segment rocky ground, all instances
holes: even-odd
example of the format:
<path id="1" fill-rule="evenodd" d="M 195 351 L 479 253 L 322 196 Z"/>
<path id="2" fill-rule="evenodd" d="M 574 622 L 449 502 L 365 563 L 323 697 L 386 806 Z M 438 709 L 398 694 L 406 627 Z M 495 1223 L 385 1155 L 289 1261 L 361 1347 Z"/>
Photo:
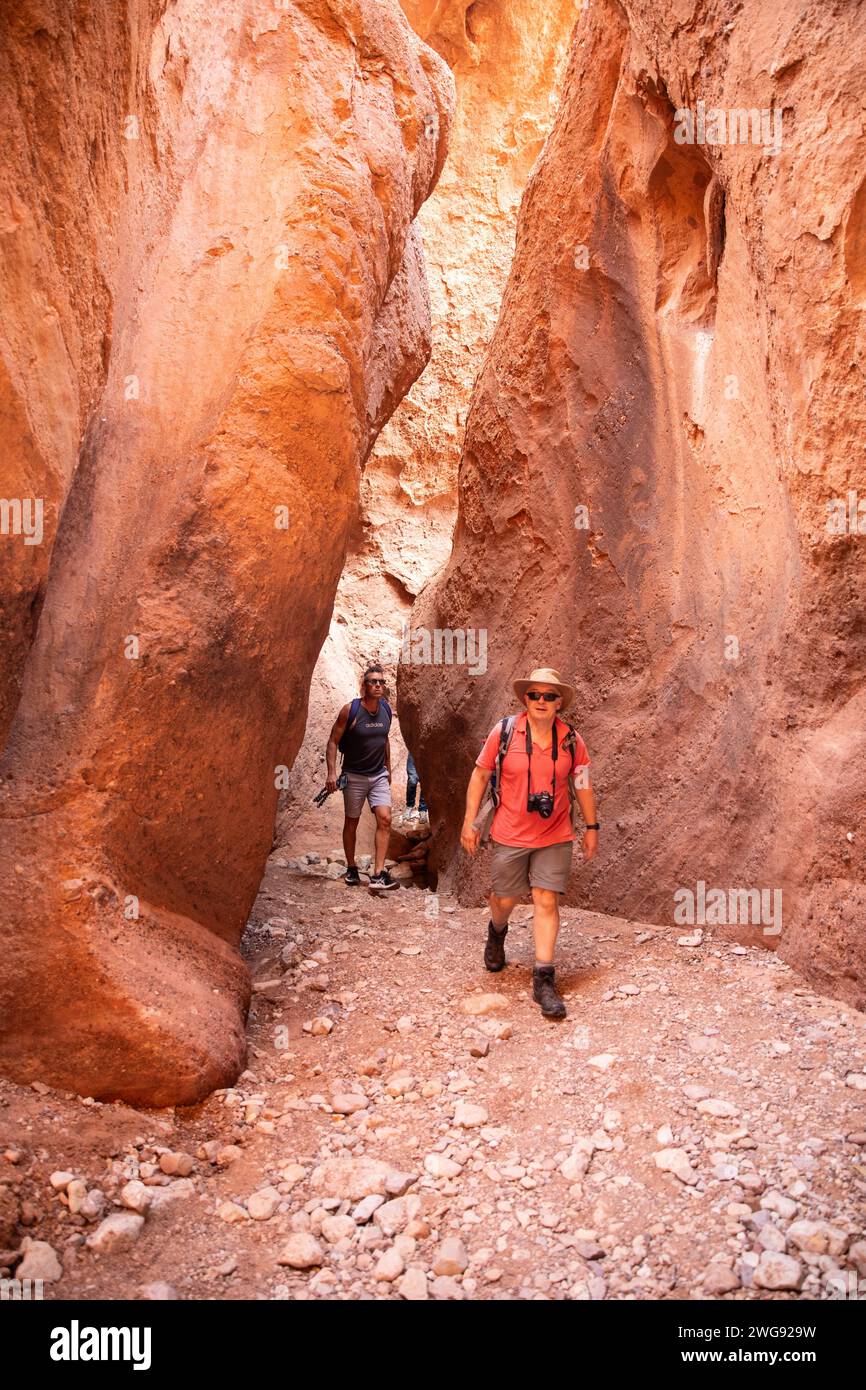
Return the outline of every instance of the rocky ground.
<path id="1" fill-rule="evenodd" d="M 328 877 L 325 857 L 299 871 L 280 850 L 273 856 L 247 933 L 246 950 L 255 982 L 248 1069 L 233 1088 L 190 1110 L 143 1112 L 0 1081 L 0 1272 L 45 1279 L 45 1298 L 308 1299 L 556 1299 L 838 1299 L 865 1290 L 866 1016 L 812 992 L 773 952 L 707 933 L 695 945 L 680 945 L 678 931 L 567 909 L 558 974 L 570 1015 L 562 1025 L 544 1021 L 529 995 L 532 949 L 528 907 L 516 913 L 505 973 L 490 977 L 480 963 L 486 913 L 405 886 L 381 898 Z"/>

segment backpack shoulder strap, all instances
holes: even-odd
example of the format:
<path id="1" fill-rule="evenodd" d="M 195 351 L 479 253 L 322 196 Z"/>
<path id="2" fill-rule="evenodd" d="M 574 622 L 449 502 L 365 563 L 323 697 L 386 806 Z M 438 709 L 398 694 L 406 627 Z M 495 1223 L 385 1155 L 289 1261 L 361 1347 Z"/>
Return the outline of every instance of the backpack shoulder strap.
<path id="1" fill-rule="evenodd" d="M 389 729 L 393 719 L 393 711 L 388 701 L 383 697 L 381 697 L 381 703 L 387 712 Z"/>
<path id="2" fill-rule="evenodd" d="M 571 753 L 571 771 L 573 772 L 575 767 L 576 753 L 576 742 L 577 736 L 576 729 L 568 720 L 562 719 L 561 722 L 565 724 L 567 731 L 566 735 L 561 740 L 560 747 L 564 749 L 569 749 Z"/>
<path id="3" fill-rule="evenodd" d="M 346 736 L 353 727 L 357 720 L 360 706 L 362 702 L 360 698 L 356 697 L 351 701 L 347 718 L 346 726 L 337 746 L 344 758 L 345 752 L 343 747 Z"/>
<path id="4" fill-rule="evenodd" d="M 490 785 L 494 801 L 498 802 L 498 788 L 501 782 L 502 768 L 514 731 L 517 715 L 512 714 L 503 718 L 500 723 L 499 747 L 497 756 L 496 767 Z"/>

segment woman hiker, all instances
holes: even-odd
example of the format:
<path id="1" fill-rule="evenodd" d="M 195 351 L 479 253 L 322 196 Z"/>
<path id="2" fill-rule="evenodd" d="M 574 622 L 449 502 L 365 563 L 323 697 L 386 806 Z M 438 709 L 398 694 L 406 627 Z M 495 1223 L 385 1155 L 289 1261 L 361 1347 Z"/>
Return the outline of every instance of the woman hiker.
<path id="1" fill-rule="evenodd" d="M 486 828 L 478 814 L 492 777 L 494 790 L 486 808 L 491 846 L 490 918 L 483 962 L 490 972 L 503 970 L 509 916 L 518 899 L 532 892 L 535 953 L 533 996 L 545 1018 L 565 1018 L 565 1005 L 555 986 L 554 952 L 559 926 L 559 901 L 570 876 L 577 815 L 572 813 L 572 801 L 583 812 L 583 857 L 591 860 L 598 850 L 598 828 L 594 794 L 588 776 L 589 757 L 584 742 L 559 715 L 572 701 L 574 691 L 553 668 L 538 668 L 525 680 L 515 680 L 512 688 L 525 710 L 493 727 L 479 755 L 468 786 L 461 844 L 468 853 L 475 854 Z"/>

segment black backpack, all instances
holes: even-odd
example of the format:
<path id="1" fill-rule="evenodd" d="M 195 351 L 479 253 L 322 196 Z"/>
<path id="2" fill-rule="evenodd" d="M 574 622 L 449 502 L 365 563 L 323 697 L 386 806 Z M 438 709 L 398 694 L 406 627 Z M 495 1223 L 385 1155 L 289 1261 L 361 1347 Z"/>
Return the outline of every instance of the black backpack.
<path id="1" fill-rule="evenodd" d="M 511 741 L 518 714 L 513 714 L 503 718 L 500 723 L 499 747 L 494 771 L 486 788 L 484 797 L 474 824 L 480 831 L 482 843 L 487 843 L 494 814 L 500 803 L 499 787 L 501 780 L 503 762 Z M 572 823 L 573 828 L 577 828 L 575 822 L 576 795 L 573 783 L 576 755 L 576 729 L 560 715 L 556 717 L 566 724 L 568 730 L 559 747 L 571 750 L 571 765 L 567 779 Z"/>

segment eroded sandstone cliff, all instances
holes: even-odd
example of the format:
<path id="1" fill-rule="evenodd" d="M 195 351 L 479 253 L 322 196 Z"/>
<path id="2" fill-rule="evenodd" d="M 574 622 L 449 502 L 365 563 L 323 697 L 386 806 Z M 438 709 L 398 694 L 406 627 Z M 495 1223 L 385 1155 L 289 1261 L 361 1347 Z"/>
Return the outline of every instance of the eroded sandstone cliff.
<path id="1" fill-rule="evenodd" d="M 309 678 L 324 636 L 357 507 L 360 469 L 381 426 L 429 355 L 429 307 L 415 216 L 442 168 L 454 86 L 446 65 L 414 35 L 394 0 L 249 0 L 214 11 L 197 0 L 105 7 L 78 0 L 3 8 L 2 397 L 4 499 L 44 498 L 44 541 L 28 546 L 20 529 L 2 536 L 4 676 L 0 875 L 0 1067 L 16 1077 L 157 1105 L 192 1100 L 233 1079 L 242 1065 L 248 978 L 236 949 L 270 849 L 279 765 L 291 766 L 304 726 Z"/>
<path id="2" fill-rule="evenodd" d="M 820 985 L 863 1007 L 865 999 L 863 806 L 866 626 L 863 621 L 866 537 L 828 530 L 828 506 L 864 485 L 863 295 L 866 143 L 861 120 L 866 13 L 859 7 L 696 0 L 661 7 L 649 0 L 595 0 L 579 14 L 560 114 L 522 203 L 515 256 L 500 320 L 473 399 L 460 475 L 459 514 L 451 561 L 413 609 L 413 627 L 487 630 L 487 674 L 470 677 L 465 667 L 403 664 L 398 682 L 403 719 L 434 809 L 440 857 L 467 901 L 479 898 L 486 874 L 456 850 L 466 780 L 480 742 L 498 716 L 513 707 L 510 678 L 538 664 L 557 665 L 577 683 L 576 721 L 589 745 L 601 801 L 602 854 L 575 876 L 574 898 L 595 908 L 658 921 L 672 921 L 675 889 L 709 885 L 783 890 L 782 952 Z"/>

